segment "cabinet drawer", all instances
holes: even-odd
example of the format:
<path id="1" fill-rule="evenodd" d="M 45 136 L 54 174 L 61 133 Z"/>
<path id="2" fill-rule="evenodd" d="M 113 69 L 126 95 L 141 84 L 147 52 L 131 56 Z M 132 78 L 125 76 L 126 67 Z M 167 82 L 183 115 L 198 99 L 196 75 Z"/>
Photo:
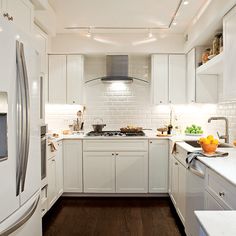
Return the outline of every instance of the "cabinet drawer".
<path id="1" fill-rule="evenodd" d="M 83 143 L 83 151 L 110 151 L 114 152 L 117 151 L 117 152 L 122 151 L 144 151 L 144 152 L 148 151 L 148 140 L 122 140 L 113 140 L 107 139 L 105 140 L 84 140 Z"/>
<path id="2" fill-rule="evenodd" d="M 187 155 L 187 151 L 181 147 L 177 144 L 176 147 L 176 149 L 174 153 L 173 154 L 173 155 L 180 163 L 186 167 L 187 167 L 186 162 Z"/>
<path id="3" fill-rule="evenodd" d="M 235 210 L 236 208 L 236 201 L 235 203 L 236 195 L 236 187 L 211 170 L 209 169 L 207 169 L 206 184 L 206 188 L 209 193 L 225 208 L 223 209 L 231 209 Z"/>

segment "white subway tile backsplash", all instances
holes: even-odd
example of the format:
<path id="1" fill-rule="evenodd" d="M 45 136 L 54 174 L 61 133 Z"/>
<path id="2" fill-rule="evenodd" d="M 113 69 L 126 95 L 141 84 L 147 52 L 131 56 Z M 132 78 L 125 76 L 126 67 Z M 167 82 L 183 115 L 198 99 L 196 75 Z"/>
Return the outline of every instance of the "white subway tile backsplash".
<path id="1" fill-rule="evenodd" d="M 155 130 L 159 127 L 169 124 L 170 109 L 172 106 L 173 112 L 173 121 L 176 117 L 178 121 L 174 121 L 174 126 L 177 125 L 184 131 L 185 127 L 194 123 L 203 127 L 206 133 L 211 133 L 215 135 L 217 130 L 221 133 L 224 133 L 224 121 L 213 121 L 209 124 L 207 121 L 210 116 L 225 116 L 229 118 L 230 138 L 232 140 L 236 138 L 236 102 L 228 103 L 221 103 L 217 105 L 202 104 L 180 105 L 170 105 L 152 106 L 150 102 L 150 87 L 145 84 L 135 82 L 132 84 L 126 84 L 116 87 L 111 84 L 98 82 L 86 84 L 85 93 L 85 102 L 86 106 L 85 117 L 85 130 L 88 131 L 92 129 L 91 125 L 96 117 L 101 117 L 107 125 L 106 130 L 118 129 L 123 126 L 130 125 L 139 125 L 145 128 L 151 128 Z M 82 106 L 64 105 L 46 105 L 46 121 L 49 125 L 49 129 L 54 130 L 59 130 L 68 129 L 68 125 L 76 118 L 76 112 L 82 109 Z"/>

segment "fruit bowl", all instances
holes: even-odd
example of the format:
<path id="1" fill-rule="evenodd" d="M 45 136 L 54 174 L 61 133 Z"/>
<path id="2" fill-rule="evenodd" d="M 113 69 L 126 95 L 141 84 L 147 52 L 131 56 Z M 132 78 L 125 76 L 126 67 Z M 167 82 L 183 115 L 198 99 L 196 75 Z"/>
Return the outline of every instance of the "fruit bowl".
<path id="1" fill-rule="evenodd" d="M 202 149 L 204 152 L 204 153 L 209 154 L 214 154 L 215 153 L 218 146 L 218 144 L 206 144 L 202 143 L 201 145 Z"/>
<path id="2" fill-rule="evenodd" d="M 218 139 L 216 139 L 212 136 L 214 135 L 209 135 L 205 138 L 203 137 L 198 140 L 200 141 L 198 141 L 201 146 L 204 153 L 209 154 L 213 154 L 215 153 L 219 143 Z"/>

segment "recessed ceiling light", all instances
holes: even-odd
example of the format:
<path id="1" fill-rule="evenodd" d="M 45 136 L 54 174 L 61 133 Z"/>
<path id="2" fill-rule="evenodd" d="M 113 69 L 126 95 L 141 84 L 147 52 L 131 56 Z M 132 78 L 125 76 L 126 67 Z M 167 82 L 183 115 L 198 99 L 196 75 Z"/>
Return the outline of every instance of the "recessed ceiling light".
<path id="1" fill-rule="evenodd" d="M 189 1 L 185 1 L 184 0 L 183 5 L 188 5 L 189 3 Z"/>
<path id="2" fill-rule="evenodd" d="M 174 27 L 176 24 L 177 26 L 177 22 L 173 22 Z"/>

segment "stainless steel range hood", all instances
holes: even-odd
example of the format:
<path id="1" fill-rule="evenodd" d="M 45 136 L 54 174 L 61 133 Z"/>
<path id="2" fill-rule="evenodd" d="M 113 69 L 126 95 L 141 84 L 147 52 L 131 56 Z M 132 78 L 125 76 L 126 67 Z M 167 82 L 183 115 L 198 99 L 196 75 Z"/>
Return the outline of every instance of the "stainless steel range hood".
<path id="1" fill-rule="evenodd" d="M 132 82 L 133 80 L 133 78 L 128 76 L 128 65 L 129 67 L 128 55 L 107 55 L 106 58 L 106 76 L 102 77 L 101 80 L 105 82 L 119 81 L 123 81 Z"/>

